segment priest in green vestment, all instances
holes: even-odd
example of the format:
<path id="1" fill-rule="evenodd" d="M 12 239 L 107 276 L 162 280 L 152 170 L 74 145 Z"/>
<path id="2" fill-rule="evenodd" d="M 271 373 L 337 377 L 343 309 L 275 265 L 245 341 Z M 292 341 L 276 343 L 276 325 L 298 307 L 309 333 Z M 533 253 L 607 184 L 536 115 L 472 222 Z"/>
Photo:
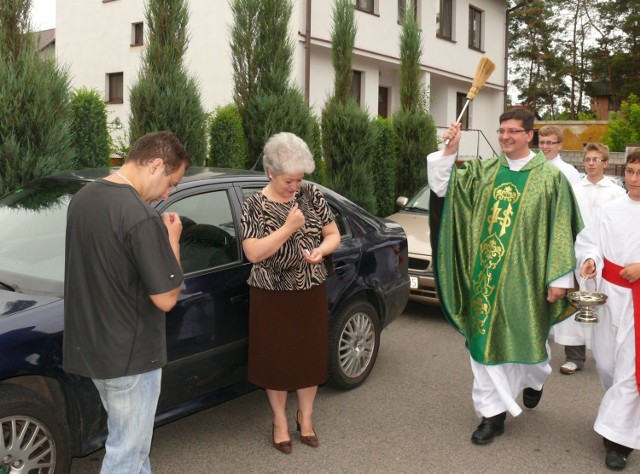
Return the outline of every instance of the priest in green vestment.
<path id="1" fill-rule="evenodd" d="M 575 310 L 565 297 L 566 289 L 574 286 L 573 273 L 575 266 L 574 241 L 583 224 L 570 184 L 559 169 L 549 164 L 542 153 L 535 154 L 528 149 L 533 135 L 533 115 L 524 109 L 513 109 L 500 116 L 499 139 L 503 152 L 499 157 L 482 160 L 476 159 L 464 162 L 459 168 L 454 165 L 460 134 L 460 124 L 452 124 L 443 137 L 448 143 L 443 150 L 428 156 L 429 182 L 433 193 L 446 196 L 437 249 L 437 273 L 443 313 L 466 339 L 474 375 L 473 399 L 476 411 L 482 422 L 471 438 L 475 444 L 486 444 L 502 432 L 507 410 L 516 417 L 521 411 L 514 399 L 524 390 L 523 399 L 525 406 L 533 409 L 540 399 L 544 382 L 550 373 L 548 337 L 552 325 L 569 317 Z"/>

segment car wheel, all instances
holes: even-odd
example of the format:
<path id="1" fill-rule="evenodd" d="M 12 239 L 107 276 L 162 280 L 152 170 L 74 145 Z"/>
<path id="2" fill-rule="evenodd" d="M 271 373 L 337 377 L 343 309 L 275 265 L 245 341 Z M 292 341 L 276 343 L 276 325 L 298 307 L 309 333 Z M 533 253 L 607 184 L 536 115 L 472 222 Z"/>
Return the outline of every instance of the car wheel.
<path id="1" fill-rule="evenodd" d="M 0 423 L 2 434 L 0 441 L 0 473 L 22 472 L 27 473 L 35 472 L 45 474 L 67 473 L 69 469 L 70 457 L 68 444 L 69 440 L 68 429 L 56 414 L 56 409 L 41 397 L 31 391 L 18 387 L 5 386 L 0 388 Z"/>
<path id="2" fill-rule="evenodd" d="M 330 384 L 345 389 L 351 389 L 360 386 L 368 376 L 376 362 L 380 339 L 380 322 L 375 309 L 370 303 L 362 301 L 356 301 L 344 307 L 337 315 L 329 333 L 329 372 Z"/>

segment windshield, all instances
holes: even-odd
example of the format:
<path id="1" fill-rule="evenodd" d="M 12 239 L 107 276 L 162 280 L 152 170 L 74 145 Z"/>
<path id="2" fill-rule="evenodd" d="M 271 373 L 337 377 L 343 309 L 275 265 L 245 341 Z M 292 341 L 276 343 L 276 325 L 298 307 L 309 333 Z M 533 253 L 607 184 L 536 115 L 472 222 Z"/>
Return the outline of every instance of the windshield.
<path id="1" fill-rule="evenodd" d="M 0 282 L 3 288 L 7 286 L 23 293 L 63 297 L 65 238 L 67 206 L 71 198 L 86 182 L 47 178 L 36 181 L 5 196 L 0 199 L 0 278 Z"/>
<path id="2" fill-rule="evenodd" d="M 404 207 L 404 210 L 410 211 L 427 212 L 429 211 L 429 206 L 430 190 L 428 185 L 425 185 L 410 199 Z"/>

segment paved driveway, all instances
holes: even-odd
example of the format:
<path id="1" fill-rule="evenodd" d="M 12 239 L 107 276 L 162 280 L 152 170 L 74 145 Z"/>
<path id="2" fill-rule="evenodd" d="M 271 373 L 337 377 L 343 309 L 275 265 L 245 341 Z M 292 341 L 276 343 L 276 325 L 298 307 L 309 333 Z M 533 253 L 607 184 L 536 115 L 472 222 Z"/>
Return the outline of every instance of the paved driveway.
<path id="1" fill-rule="evenodd" d="M 508 416 L 505 433 L 488 446 L 471 445 L 470 436 L 477 423 L 470 397 L 472 377 L 462 338 L 443 321 L 433 307 L 410 304 L 404 315 L 383 332 L 381 351 L 374 371 L 363 387 L 347 392 L 321 387 L 316 405 L 316 428 L 322 444 L 317 450 L 301 444 L 294 435 L 294 452 L 287 456 L 276 451 L 270 444 L 270 414 L 264 393 L 259 390 L 156 430 L 151 455 L 153 473 L 265 473 L 269 472 L 306 473 L 586 473 L 605 473 L 603 441 L 592 429 L 602 391 L 591 358 L 584 370 L 572 376 L 563 376 L 557 371 L 562 361 L 562 347 L 552 344 L 554 373 L 550 378 L 539 406 L 515 418 Z M 76 474 L 97 473 L 103 451 L 75 460 L 71 472 Z M 640 454 L 636 452 L 629 460 L 627 472 L 640 472 Z M 295 396 L 289 402 L 290 426 L 294 430 Z"/>

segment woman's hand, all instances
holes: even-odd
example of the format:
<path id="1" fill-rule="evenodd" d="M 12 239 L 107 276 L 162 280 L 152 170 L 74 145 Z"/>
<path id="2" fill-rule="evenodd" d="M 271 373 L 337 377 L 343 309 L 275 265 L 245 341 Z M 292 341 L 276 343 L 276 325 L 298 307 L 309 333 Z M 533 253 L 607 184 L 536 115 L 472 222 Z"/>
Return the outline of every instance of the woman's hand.
<path id="1" fill-rule="evenodd" d="M 322 261 L 324 256 L 320 248 L 313 248 L 311 251 L 305 249 L 302 251 L 304 259 L 311 264 L 315 265 L 320 263 Z"/>
<path id="2" fill-rule="evenodd" d="M 640 279 L 640 263 L 631 263 L 633 264 L 626 265 L 620 273 L 620 277 L 621 276 L 632 284 Z"/>
<path id="3" fill-rule="evenodd" d="M 299 208 L 298 204 L 296 202 L 292 207 L 290 211 L 284 224 L 285 227 L 289 227 L 294 232 L 299 229 L 303 227 L 305 223 L 305 218 L 303 212 Z"/>

